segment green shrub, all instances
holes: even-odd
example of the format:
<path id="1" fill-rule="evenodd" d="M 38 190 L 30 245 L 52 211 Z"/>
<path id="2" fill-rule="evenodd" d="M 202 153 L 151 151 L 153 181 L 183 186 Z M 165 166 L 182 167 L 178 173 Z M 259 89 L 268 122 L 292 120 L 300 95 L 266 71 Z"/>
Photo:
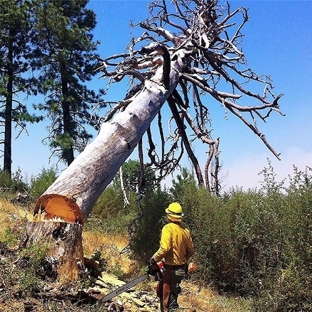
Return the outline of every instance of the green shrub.
<path id="1" fill-rule="evenodd" d="M 2 238 L 0 235 L 0 241 L 10 248 L 12 248 L 17 245 L 16 244 L 18 240 L 16 236 L 12 231 L 11 228 L 7 227 L 6 227 Z"/>
<path id="2" fill-rule="evenodd" d="M 24 297 L 28 296 L 37 291 L 40 289 L 40 284 L 41 282 L 37 275 L 35 275 L 32 267 L 27 267 L 20 271 L 18 278 L 17 287 L 20 294 L 20 296 Z"/>
<path id="3" fill-rule="evenodd" d="M 287 188 L 284 181 L 278 182 L 270 162 L 269 166 L 262 171 L 263 181 L 259 190 L 250 190 L 246 192 L 238 188 L 220 197 L 216 197 L 197 185 L 193 175 L 185 169 L 173 181 L 170 192 L 159 190 L 147 193 L 140 202 L 143 214 L 141 218 L 133 223 L 133 238 L 131 250 L 136 259 L 147 260 L 158 248 L 160 232 L 165 221 L 164 210 L 170 202 L 177 201 L 182 205 L 185 216 L 183 220 L 191 231 L 195 248 L 194 260 L 198 269 L 194 276 L 202 283 L 215 286 L 219 291 L 231 292 L 254 298 L 255 311 L 312 311 L 312 292 L 310 288 L 312 280 L 312 242 L 312 177 L 305 172 L 300 172 L 296 168 Z M 105 228 L 115 233 L 117 229 L 130 223 L 138 214 L 137 195 L 129 191 L 130 204 L 124 209 L 121 189 L 111 187 L 107 191 L 99 201 L 96 213 L 106 224 Z"/>
<path id="4" fill-rule="evenodd" d="M 273 170 L 269 167 L 265 172 L 265 181 L 260 191 L 242 194 L 239 201 L 240 209 L 244 214 L 236 214 L 237 220 L 235 224 L 235 237 L 240 253 L 239 259 L 240 265 L 239 270 L 240 274 L 239 287 L 240 292 L 254 297 L 256 311 L 311 311 L 312 303 L 312 293 L 310 289 L 312 278 L 311 264 L 312 260 L 312 246 L 311 242 L 312 228 L 312 221 L 310 217 L 312 212 L 312 178 L 305 172 L 300 172 L 295 168 L 293 178 L 291 178 L 289 187 L 285 187 L 283 183 L 276 182 Z M 237 194 L 232 194 L 229 201 L 233 201 Z M 242 204 L 248 202 L 248 206 Z"/>
<path id="5" fill-rule="evenodd" d="M 264 181 L 260 190 L 250 190 L 246 192 L 239 189 L 234 189 L 229 193 L 220 198 L 212 196 L 205 190 L 198 188 L 189 175 L 184 174 L 178 178 L 178 182 L 173 183 L 172 195 L 181 203 L 186 214 L 185 218 L 191 229 L 195 247 L 195 259 L 199 269 L 197 275 L 204 283 L 215 285 L 220 291 L 229 291 L 249 296 L 253 296 L 258 303 L 263 303 L 262 307 L 270 306 L 278 311 L 291 311 L 296 306 L 304 307 L 298 303 L 303 300 L 306 308 L 312 299 L 308 291 L 304 301 L 301 297 L 311 278 L 310 264 L 312 263 L 312 246 L 311 241 L 312 233 L 311 212 L 312 207 L 311 176 L 297 171 L 288 189 L 283 182 L 277 182 L 273 167 L 268 168 L 263 170 Z M 292 274 L 289 285 L 281 277 L 293 266 L 300 267 L 299 272 Z M 274 290 L 274 301 L 267 297 Z M 290 292 L 291 284 L 297 285 Z M 279 308 L 272 303 L 279 302 Z M 281 309 L 282 302 L 286 303 Z"/>
<path id="6" fill-rule="evenodd" d="M 27 248 L 22 249 L 19 256 L 19 263 L 18 263 L 20 270 L 18 278 L 17 283 L 18 290 L 22 296 L 27 296 L 40 289 L 41 283 L 42 278 L 45 278 L 45 259 L 49 248 L 48 244 L 41 243 L 36 243 Z"/>
<path id="7" fill-rule="evenodd" d="M 47 190 L 49 186 L 53 184 L 53 183 L 57 178 L 57 173 L 53 168 L 47 169 L 43 168 L 40 174 L 39 174 L 32 180 L 31 184 L 31 188 L 30 192 L 32 197 L 36 199 L 37 199 Z"/>
<path id="8" fill-rule="evenodd" d="M 92 215 L 103 220 L 109 218 L 114 218 L 118 215 L 121 210 L 126 210 L 129 208 L 124 209 L 124 201 L 123 196 L 121 190 L 119 190 L 112 186 L 108 186 L 98 199 L 92 211 Z"/>
<path id="9" fill-rule="evenodd" d="M 97 201 L 92 211 L 92 227 L 97 229 L 105 233 L 112 233 L 124 235 L 127 235 L 127 228 L 129 223 L 137 216 L 138 212 L 138 203 L 137 205 L 138 196 L 130 191 L 126 194 L 129 201 L 129 205 L 125 205 L 125 204 L 121 189 L 119 189 L 113 186 L 108 186 L 105 190 L 101 195 Z"/>
<path id="10" fill-rule="evenodd" d="M 165 223 L 164 217 L 165 213 L 165 208 L 170 204 L 170 198 L 167 192 L 163 191 L 159 188 L 155 192 L 146 194 L 143 198 L 141 204 L 142 212 L 142 216 L 136 221 L 132 223 L 132 228 L 128 229 L 132 231 L 133 239 L 130 246 L 135 258 L 144 261 L 148 260 L 157 250 L 159 246 L 159 242 L 161 230 L 162 227 Z"/>
<path id="11" fill-rule="evenodd" d="M 0 187 L 4 190 L 10 190 L 12 186 L 12 181 L 8 172 L 3 170 L 0 170 Z"/>
<path id="12" fill-rule="evenodd" d="M 24 179 L 24 178 L 21 173 L 21 169 L 19 167 L 16 172 L 12 174 L 11 182 L 12 180 L 11 188 L 12 192 L 18 193 L 16 192 L 19 192 L 24 193 L 29 191 L 29 187 L 27 183 L 23 181 Z"/>
<path id="13" fill-rule="evenodd" d="M 7 200 L 12 199 L 16 193 L 20 192 L 21 193 L 28 193 L 29 189 L 29 186 L 23 181 L 23 177 L 21 173 L 21 171 L 18 167 L 18 170 L 16 172 L 12 174 L 11 178 L 7 171 L 1 170 L 0 171 L 0 185 L 1 193 L 5 195 L 4 198 Z"/>
<path id="14" fill-rule="evenodd" d="M 254 297 L 254 303 L 255 311 L 270 311 L 274 312 L 293 311 L 312 311 L 312 293 L 311 286 L 312 280 L 311 269 L 305 263 L 290 263 L 287 268 L 274 272 L 277 274 L 264 284 L 258 295 Z"/>
<path id="15" fill-rule="evenodd" d="M 312 180 L 310 175 L 294 168 L 294 174 L 290 181 L 289 187 L 285 188 L 285 192 L 282 210 L 283 211 L 282 226 L 280 230 L 282 237 L 281 241 L 282 245 L 280 251 L 282 262 L 279 270 L 276 270 L 274 277 L 268 280 L 264 289 L 269 291 L 270 295 L 264 292 L 261 293 L 256 303 L 259 307 L 270 305 L 270 311 L 312 311 L 312 293 L 311 289 L 312 275 L 311 262 L 312 264 L 312 246 L 311 242 L 312 228 L 312 222 L 311 218 L 312 210 Z"/>
<path id="16" fill-rule="evenodd" d="M 204 280 L 207 285 L 211 284 L 215 286 L 220 290 L 229 290 L 235 288 L 237 281 L 238 265 L 237 261 L 238 255 L 235 237 L 232 226 L 232 212 L 224 203 L 221 198 L 213 197 L 205 190 L 199 190 L 197 193 L 198 198 L 197 207 L 193 209 L 192 233 L 195 249 L 195 258 L 200 271 L 200 279 Z"/>
<path id="17" fill-rule="evenodd" d="M 27 248 L 22 249 L 20 253 L 20 257 L 29 260 L 31 264 L 35 271 L 40 271 L 42 267 L 41 265 L 47 254 L 49 247 L 49 245 L 45 243 L 36 243 Z"/>

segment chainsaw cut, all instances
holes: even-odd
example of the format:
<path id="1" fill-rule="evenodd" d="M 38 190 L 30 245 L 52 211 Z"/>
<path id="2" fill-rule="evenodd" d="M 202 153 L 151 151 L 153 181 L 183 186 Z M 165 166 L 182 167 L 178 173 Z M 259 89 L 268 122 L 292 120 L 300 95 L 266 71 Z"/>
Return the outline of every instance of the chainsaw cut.
<path id="1" fill-rule="evenodd" d="M 148 268 L 147 273 L 143 275 L 136 278 L 132 280 L 120 287 L 111 292 L 100 299 L 98 301 L 98 305 L 99 305 L 108 301 L 129 289 L 149 278 L 152 276 L 156 279 L 154 280 L 157 281 L 161 279 L 164 270 L 164 266 L 163 262 L 156 263 L 156 262 L 152 263 L 148 262 Z"/>

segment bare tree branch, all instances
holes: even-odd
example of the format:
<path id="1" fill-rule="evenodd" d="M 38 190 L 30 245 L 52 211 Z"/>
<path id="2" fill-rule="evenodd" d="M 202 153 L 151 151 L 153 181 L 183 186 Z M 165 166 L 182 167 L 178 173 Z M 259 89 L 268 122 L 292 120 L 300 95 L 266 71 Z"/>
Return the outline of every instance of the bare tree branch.
<path id="1" fill-rule="evenodd" d="M 150 159 L 150 163 L 158 172 L 160 181 L 167 173 L 172 172 L 182 156 L 185 150 L 192 161 L 199 183 L 218 195 L 220 191 L 220 181 L 218 176 L 220 168 L 219 151 L 220 139 L 212 139 L 212 123 L 209 114 L 209 105 L 213 105 L 213 101 L 207 101 L 209 97 L 221 104 L 226 113 L 231 113 L 236 116 L 259 137 L 267 148 L 279 159 L 280 154 L 275 151 L 259 128 L 258 121 L 265 121 L 274 112 L 283 115 L 278 102 L 282 95 L 274 95 L 272 82 L 269 77 L 257 74 L 248 66 L 242 48 L 243 28 L 249 20 L 248 9 L 240 7 L 232 11 L 229 3 L 222 5 L 218 0 L 176 0 L 171 3 L 165 0 L 156 0 L 149 4 L 150 18 L 133 26 L 143 28 L 143 34 L 129 43 L 129 53 L 116 54 L 98 61 L 102 64 L 98 69 L 103 73 L 102 77 L 108 80 L 107 87 L 128 77 L 130 84 L 130 89 L 125 99 L 116 104 L 106 116 L 106 121 L 110 120 L 121 110 L 126 108 L 137 95 L 145 90 L 147 82 L 153 79 L 159 70 L 162 76 L 158 83 L 168 95 L 167 101 L 172 114 L 168 123 L 171 127 L 164 130 L 161 113 L 158 114 L 159 147 L 156 143 L 156 133 L 149 128 L 147 132 L 148 155 Z M 208 156 L 203 175 L 198 162 L 191 147 L 195 138 L 200 139 L 204 144 L 208 144 Z M 263 93 L 259 94 L 251 88 L 255 83 L 263 87 Z M 177 69 L 174 65 L 177 60 L 183 60 L 184 67 Z M 175 71 L 179 80 L 171 80 Z M 166 147 L 169 142 L 171 146 L 166 153 Z M 173 129 L 172 119 L 176 125 Z M 174 155 L 179 151 L 178 158 Z"/>

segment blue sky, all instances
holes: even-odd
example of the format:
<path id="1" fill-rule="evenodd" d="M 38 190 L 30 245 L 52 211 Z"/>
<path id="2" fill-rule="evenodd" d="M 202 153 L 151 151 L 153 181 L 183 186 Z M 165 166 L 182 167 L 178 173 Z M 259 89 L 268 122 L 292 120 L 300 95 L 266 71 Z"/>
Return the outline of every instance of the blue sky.
<path id="1" fill-rule="evenodd" d="M 213 136 L 221 138 L 220 155 L 223 166 L 223 172 L 226 176 L 224 183 L 226 189 L 233 186 L 243 187 L 245 189 L 259 187 L 259 182 L 263 178 L 257 174 L 264 168 L 268 166 L 268 158 L 271 162 L 277 174 L 277 179 L 281 180 L 293 172 L 293 164 L 301 170 L 308 166 L 312 167 L 312 101 L 311 97 L 312 77 L 312 1 L 252 1 L 243 1 L 229 0 L 232 10 L 241 5 L 249 9 L 250 21 L 246 24 L 243 31 L 245 35 L 243 45 L 248 64 L 259 74 L 270 75 L 274 82 L 275 94 L 285 94 L 279 102 L 285 117 L 275 114 L 270 117 L 265 124 L 259 122 L 258 126 L 276 151 L 281 153 L 281 161 L 277 160 L 257 137 L 241 122 L 230 114 L 226 121 L 222 107 L 213 120 L 214 129 Z M 89 6 L 97 15 L 97 26 L 94 33 L 95 38 L 101 42 L 98 52 L 102 57 L 123 52 L 131 37 L 129 24 L 131 20 L 138 22 L 148 17 L 147 1 L 140 0 L 134 1 L 129 0 L 125 1 L 90 0 Z M 48 147 L 42 145 L 41 141 L 46 135 L 44 126 L 29 126 L 29 136 L 24 134 L 13 143 L 13 171 L 20 167 L 26 179 L 41 172 L 42 168 L 49 168 L 55 164 L 54 158 L 49 162 L 50 153 Z M 196 155 L 203 161 L 205 156 L 201 154 L 203 149 L 198 145 L 195 150 Z M 93 86 L 104 86 L 104 81 L 96 79 Z M 124 94 L 116 94 L 117 99 L 121 99 Z M 190 167 L 189 163 L 185 161 L 185 166 Z"/>

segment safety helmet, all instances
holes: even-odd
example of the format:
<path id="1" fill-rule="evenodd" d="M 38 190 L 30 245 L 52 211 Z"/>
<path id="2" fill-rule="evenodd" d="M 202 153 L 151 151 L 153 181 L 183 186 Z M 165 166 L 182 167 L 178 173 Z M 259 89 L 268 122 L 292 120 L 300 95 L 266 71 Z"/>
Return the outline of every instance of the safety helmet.
<path id="1" fill-rule="evenodd" d="M 165 211 L 166 212 L 169 219 L 180 220 L 181 220 L 184 215 L 182 211 L 182 208 L 180 204 L 176 202 L 172 203 L 171 203 Z"/>

